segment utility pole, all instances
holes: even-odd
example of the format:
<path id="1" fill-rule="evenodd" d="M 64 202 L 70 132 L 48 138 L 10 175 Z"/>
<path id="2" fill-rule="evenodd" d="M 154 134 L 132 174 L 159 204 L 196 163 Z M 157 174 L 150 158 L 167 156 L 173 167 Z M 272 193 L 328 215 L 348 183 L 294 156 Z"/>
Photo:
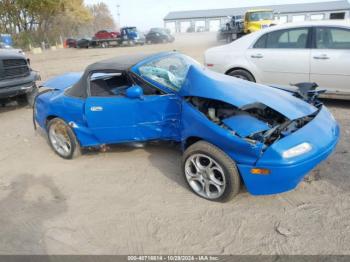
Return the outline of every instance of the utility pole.
<path id="1" fill-rule="evenodd" d="M 118 4 L 115 6 L 117 7 L 117 11 L 118 23 L 119 29 L 121 27 L 120 20 L 120 5 Z"/>

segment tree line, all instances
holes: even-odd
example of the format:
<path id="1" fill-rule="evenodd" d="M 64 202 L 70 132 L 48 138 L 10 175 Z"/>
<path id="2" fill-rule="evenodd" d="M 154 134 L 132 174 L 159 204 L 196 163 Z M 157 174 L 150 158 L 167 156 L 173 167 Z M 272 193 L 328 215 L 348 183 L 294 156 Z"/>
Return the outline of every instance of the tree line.
<path id="1" fill-rule="evenodd" d="M 83 0 L 0 0 L 0 33 L 6 33 L 12 35 L 16 45 L 23 48 L 27 48 L 31 45 L 34 46 L 44 42 L 52 45 L 60 42 L 60 39 L 68 37 L 77 37 L 90 36 L 96 31 L 103 29 L 116 29 L 116 25 L 113 19 L 111 12 L 106 4 L 102 2 L 92 5 L 85 5 Z"/>

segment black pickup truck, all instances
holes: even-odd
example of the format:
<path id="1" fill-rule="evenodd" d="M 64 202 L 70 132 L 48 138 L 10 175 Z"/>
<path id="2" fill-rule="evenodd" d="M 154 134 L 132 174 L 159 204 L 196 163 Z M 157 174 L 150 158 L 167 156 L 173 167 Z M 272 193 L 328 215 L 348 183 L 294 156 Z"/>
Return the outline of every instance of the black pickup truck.
<path id="1" fill-rule="evenodd" d="M 30 68 L 29 62 L 24 55 L 19 53 L 8 50 L 0 50 L 0 105 L 6 104 L 9 100 L 18 98 L 27 101 L 30 106 L 33 106 L 34 100 L 36 95 L 38 91 L 35 81 L 40 80 L 39 74 Z"/>

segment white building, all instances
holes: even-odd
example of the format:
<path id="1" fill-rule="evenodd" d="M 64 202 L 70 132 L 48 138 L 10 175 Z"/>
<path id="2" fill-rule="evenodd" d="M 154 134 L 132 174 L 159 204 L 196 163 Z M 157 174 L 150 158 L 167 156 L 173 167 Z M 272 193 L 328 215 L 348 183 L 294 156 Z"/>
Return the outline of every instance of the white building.
<path id="1" fill-rule="evenodd" d="M 266 6 L 235 8 L 204 10 L 180 11 L 170 12 L 164 19 L 164 26 L 173 32 L 187 32 L 188 28 L 194 28 L 195 31 L 216 31 L 225 24 L 229 16 L 243 15 L 247 10 L 258 9 L 270 9 L 274 10 L 275 18 L 280 20 L 282 22 L 288 22 L 308 20 L 339 19 L 350 19 L 350 3 L 346 0 L 338 0 L 340 1 L 319 2 L 300 4 L 291 4 Z"/>

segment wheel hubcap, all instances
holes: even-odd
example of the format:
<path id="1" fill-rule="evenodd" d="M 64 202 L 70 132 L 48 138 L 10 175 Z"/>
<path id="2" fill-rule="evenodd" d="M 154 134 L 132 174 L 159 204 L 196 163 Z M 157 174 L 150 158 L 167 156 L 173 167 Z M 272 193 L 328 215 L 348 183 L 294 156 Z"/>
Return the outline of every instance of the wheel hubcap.
<path id="1" fill-rule="evenodd" d="M 67 132 L 67 130 L 65 125 L 61 123 L 58 123 L 51 126 L 49 132 L 49 136 L 51 143 L 55 150 L 57 152 L 61 155 L 66 157 L 70 155 L 72 148 L 71 142 Z"/>
<path id="2" fill-rule="evenodd" d="M 248 80 L 245 76 L 239 75 L 234 75 L 234 77 L 244 80 Z"/>
<path id="3" fill-rule="evenodd" d="M 185 172 L 186 178 L 190 186 L 196 193 L 205 198 L 210 199 L 215 199 L 220 197 L 224 193 L 226 186 L 226 181 L 223 169 L 215 160 L 208 156 L 203 154 L 194 154 L 187 159 L 185 163 Z"/>

